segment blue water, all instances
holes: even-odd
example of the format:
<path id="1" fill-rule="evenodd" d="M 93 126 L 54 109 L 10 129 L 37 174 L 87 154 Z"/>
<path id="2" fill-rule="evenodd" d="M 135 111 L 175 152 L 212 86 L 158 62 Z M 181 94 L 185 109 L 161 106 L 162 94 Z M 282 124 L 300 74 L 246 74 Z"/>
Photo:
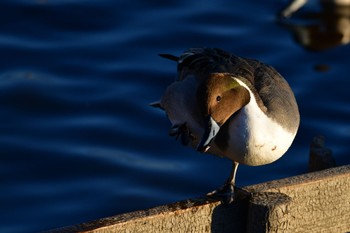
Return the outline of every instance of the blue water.
<path id="1" fill-rule="evenodd" d="M 258 59 L 273 66 L 287 79 L 295 93 L 301 113 L 301 124 L 297 137 L 290 150 L 278 162 L 260 167 L 239 166 L 237 185 L 242 186 L 300 174 L 307 172 L 309 144 L 314 135 L 323 134 L 326 138 L 326 146 L 332 149 L 338 165 L 350 164 L 350 138 L 349 45 L 333 45 L 321 50 L 316 50 L 301 44 L 296 38 L 295 26 L 323 23 L 317 18 L 302 17 L 309 11 L 323 11 L 318 7 L 308 6 L 285 23 L 277 21 L 276 15 L 283 5 L 284 1 L 196 1 L 177 1 L 47 0 L 5 0 L 0 3 L 0 207 L 0 232 L 32 232 L 60 227 L 126 212 L 200 196 L 220 186 L 226 178 L 232 165 L 228 160 L 201 154 L 182 146 L 168 135 L 169 122 L 161 111 L 147 105 L 159 98 L 165 89 L 176 77 L 176 68 L 174 63 L 158 57 L 157 53 L 171 53 L 178 55 L 189 47 L 218 47 L 242 56 Z"/>

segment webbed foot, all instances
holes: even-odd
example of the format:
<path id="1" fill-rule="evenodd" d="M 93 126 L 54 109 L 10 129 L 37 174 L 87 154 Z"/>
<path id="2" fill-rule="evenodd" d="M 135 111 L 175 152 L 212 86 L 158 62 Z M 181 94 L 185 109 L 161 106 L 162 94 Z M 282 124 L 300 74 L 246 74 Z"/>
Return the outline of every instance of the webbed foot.
<path id="1" fill-rule="evenodd" d="M 221 204 L 227 205 L 231 204 L 235 199 L 235 193 L 234 189 L 235 189 L 234 185 L 232 183 L 226 182 L 222 187 L 207 194 L 208 197 L 216 199 L 221 201 L 223 203 Z"/>
<path id="2" fill-rule="evenodd" d="M 181 124 L 173 125 L 169 131 L 169 135 L 172 136 L 173 136 L 177 139 L 180 139 L 181 143 L 181 144 L 186 146 L 190 144 L 194 139 L 194 137 L 190 130 L 188 128 L 186 123 Z"/>

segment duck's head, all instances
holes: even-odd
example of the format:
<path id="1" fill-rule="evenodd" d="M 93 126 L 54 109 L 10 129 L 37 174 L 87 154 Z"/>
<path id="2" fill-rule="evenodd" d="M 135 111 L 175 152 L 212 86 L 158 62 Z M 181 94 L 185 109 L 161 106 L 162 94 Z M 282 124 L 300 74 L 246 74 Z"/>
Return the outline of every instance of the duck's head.
<path id="1" fill-rule="evenodd" d="M 197 90 L 197 100 L 200 110 L 200 117 L 202 120 L 204 129 L 204 133 L 197 147 L 197 151 L 205 152 L 209 149 L 219 131 L 221 126 L 225 124 L 232 115 L 244 106 L 250 101 L 250 96 L 249 91 L 238 82 L 237 79 L 233 78 L 232 74 L 226 73 L 212 73 L 203 81 L 202 81 Z"/>

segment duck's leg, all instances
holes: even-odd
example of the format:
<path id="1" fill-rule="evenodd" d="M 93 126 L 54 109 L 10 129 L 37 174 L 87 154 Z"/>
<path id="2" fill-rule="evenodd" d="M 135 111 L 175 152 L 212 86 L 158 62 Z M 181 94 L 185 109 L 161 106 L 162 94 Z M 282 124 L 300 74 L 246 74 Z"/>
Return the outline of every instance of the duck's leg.
<path id="1" fill-rule="evenodd" d="M 183 124 L 178 124 L 172 125 L 172 126 L 169 131 L 169 135 L 171 136 L 175 136 L 176 140 L 177 139 L 182 135 L 180 134 L 183 134 L 186 128 L 187 128 L 186 123 L 181 123 Z"/>
<path id="2" fill-rule="evenodd" d="M 233 162 L 233 166 L 229 177 L 223 186 L 217 190 L 214 190 L 214 191 L 207 194 L 207 196 L 214 197 L 219 199 L 225 204 L 229 204 L 233 202 L 235 198 L 234 190 L 236 174 L 239 163 L 234 161 Z"/>

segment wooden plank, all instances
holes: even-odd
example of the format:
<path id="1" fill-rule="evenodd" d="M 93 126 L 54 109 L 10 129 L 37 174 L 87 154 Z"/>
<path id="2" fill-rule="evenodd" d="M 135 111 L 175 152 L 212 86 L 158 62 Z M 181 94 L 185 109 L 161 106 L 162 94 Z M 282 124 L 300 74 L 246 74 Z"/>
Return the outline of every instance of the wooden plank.
<path id="1" fill-rule="evenodd" d="M 235 229 L 241 230 L 237 232 L 243 232 L 246 225 L 246 219 L 248 207 L 248 199 L 244 199 L 244 191 L 237 195 L 240 200 L 229 206 L 223 206 L 219 201 L 206 198 L 191 199 L 149 209 L 119 215 L 98 220 L 74 226 L 66 227 L 49 231 L 50 232 L 92 232 L 96 233 L 109 232 L 177 232 L 231 232 Z"/>
<path id="2" fill-rule="evenodd" d="M 349 165 L 307 174 L 269 182 L 247 187 L 252 193 L 260 193 L 265 192 L 282 194 L 287 195 L 290 199 L 289 203 L 283 206 L 283 219 L 287 219 L 282 223 L 277 220 L 266 222 L 268 226 L 269 232 L 276 232 L 281 226 L 284 232 L 350 232 L 350 165 Z M 265 205 L 257 201 L 253 201 L 259 203 L 256 205 Z"/>
<path id="3" fill-rule="evenodd" d="M 205 197 L 196 199 L 192 199 L 144 210 L 119 215 L 77 225 L 52 230 L 48 232 L 91 232 L 95 233 L 110 232 L 211 232 L 219 233 L 234 232 L 345 232 L 350 231 L 350 165 L 348 165 L 288 178 L 245 187 L 237 192 L 237 199 L 231 206 L 224 206 L 218 201 L 212 200 Z"/>

